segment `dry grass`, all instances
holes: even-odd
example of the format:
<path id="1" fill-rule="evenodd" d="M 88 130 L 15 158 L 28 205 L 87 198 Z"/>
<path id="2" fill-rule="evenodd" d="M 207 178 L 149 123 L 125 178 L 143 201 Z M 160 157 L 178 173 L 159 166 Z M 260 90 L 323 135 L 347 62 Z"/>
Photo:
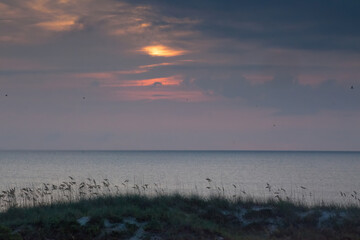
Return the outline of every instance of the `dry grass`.
<path id="1" fill-rule="evenodd" d="M 107 179 L 103 179 L 99 181 L 89 178 L 84 181 L 78 181 L 70 175 L 68 181 L 64 181 L 58 184 L 54 184 L 44 183 L 38 186 L 26 187 L 19 188 L 14 187 L 1 191 L 0 196 L 0 211 L 4 211 L 10 208 L 17 207 L 32 207 L 48 205 L 60 203 L 73 202 L 107 196 L 118 196 L 131 194 L 149 196 L 158 196 L 167 195 L 179 192 L 173 192 L 165 190 L 160 183 L 148 183 L 138 184 L 127 179 L 123 181 L 119 185 L 113 184 Z M 288 192 L 286 189 L 274 186 L 266 183 L 263 190 L 267 192 L 266 197 L 262 198 L 255 197 L 244 190 L 240 185 L 232 184 L 226 187 L 222 184 L 218 184 L 210 178 L 205 178 L 206 184 L 205 194 L 201 195 L 203 197 L 219 197 L 224 198 L 230 201 L 244 201 L 249 200 L 254 202 L 269 201 L 287 202 L 302 206 L 325 206 L 348 207 L 360 207 L 360 197 L 356 191 L 348 192 L 339 191 L 342 201 L 341 203 L 327 203 L 323 201 L 316 200 L 313 193 L 301 185 L 297 191 L 292 190 Z M 180 193 L 183 195 L 189 195 L 189 193 Z"/>

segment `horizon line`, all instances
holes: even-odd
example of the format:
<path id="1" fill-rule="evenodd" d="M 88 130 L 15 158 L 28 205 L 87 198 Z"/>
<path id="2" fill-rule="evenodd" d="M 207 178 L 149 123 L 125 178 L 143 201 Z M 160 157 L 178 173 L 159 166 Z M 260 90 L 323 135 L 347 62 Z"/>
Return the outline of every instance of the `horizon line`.
<path id="1" fill-rule="evenodd" d="M 0 149 L 0 152 L 13 151 L 26 152 L 24 151 L 45 152 L 56 152 L 54 151 L 63 152 L 360 152 L 360 150 L 292 150 L 268 150 L 264 149 L 260 150 L 252 150 L 230 149 L 215 149 L 211 150 L 207 149 L 167 149 L 163 150 L 159 149 Z"/>

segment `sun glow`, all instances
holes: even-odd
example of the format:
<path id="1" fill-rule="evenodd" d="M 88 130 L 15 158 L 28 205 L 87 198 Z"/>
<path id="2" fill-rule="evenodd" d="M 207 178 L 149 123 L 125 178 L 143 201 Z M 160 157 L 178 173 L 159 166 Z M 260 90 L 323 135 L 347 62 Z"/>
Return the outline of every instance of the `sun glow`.
<path id="1" fill-rule="evenodd" d="M 172 48 L 162 45 L 149 45 L 151 46 L 146 46 L 139 50 L 151 56 L 162 57 L 172 57 L 176 56 L 183 55 L 187 52 L 186 51 Z"/>

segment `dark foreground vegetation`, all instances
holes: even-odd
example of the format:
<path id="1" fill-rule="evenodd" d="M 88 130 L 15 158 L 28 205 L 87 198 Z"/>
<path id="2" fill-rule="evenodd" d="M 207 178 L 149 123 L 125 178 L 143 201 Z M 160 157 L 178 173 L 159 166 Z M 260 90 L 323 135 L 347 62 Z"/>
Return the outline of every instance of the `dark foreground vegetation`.
<path id="1" fill-rule="evenodd" d="M 197 196 L 186 196 L 175 194 L 159 195 L 154 197 L 135 194 L 124 194 L 116 196 L 104 196 L 93 199 L 81 200 L 76 202 L 58 203 L 32 207 L 11 207 L 4 212 L 0 213 L 0 240 L 6 239 L 11 240 L 25 240 L 42 239 L 46 240 L 79 239 L 150 239 L 154 240 L 167 239 L 290 239 L 360 239 L 360 208 L 356 207 L 324 206 L 316 206 L 308 207 L 280 200 L 273 200 L 257 202 L 253 199 L 245 199 L 229 200 L 223 197 L 214 197 L 204 198 Z"/>

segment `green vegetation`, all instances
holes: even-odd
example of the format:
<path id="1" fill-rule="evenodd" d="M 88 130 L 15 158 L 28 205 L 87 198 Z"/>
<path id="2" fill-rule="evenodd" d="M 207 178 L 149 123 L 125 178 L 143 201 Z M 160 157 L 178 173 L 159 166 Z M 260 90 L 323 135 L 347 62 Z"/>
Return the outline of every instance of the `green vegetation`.
<path id="1" fill-rule="evenodd" d="M 140 239 L 158 240 L 163 239 L 241 239 L 245 240 L 270 239 L 340 239 L 360 239 L 360 214 L 359 199 L 356 192 L 346 193 L 341 192 L 341 196 L 352 204 L 325 204 L 309 205 L 295 198 L 284 189 L 275 187 L 268 184 L 264 187 L 272 197 L 265 199 L 257 199 L 249 196 L 238 186 L 232 184 L 230 194 L 226 193 L 226 188 L 219 186 L 209 178 L 205 179 L 207 183 L 206 190 L 210 192 L 206 196 L 172 193 L 167 193 L 157 183 L 137 185 L 126 180 L 119 186 L 111 184 L 108 179 L 98 182 L 93 179 L 88 179 L 84 182 L 78 182 L 71 176 L 70 180 L 57 185 L 44 183 L 39 187 L 11 188 L 0 193 L 0 240 L 30 240 L 41 239 L 45 240 L 82 239 L 129 239 L 133 240 Z M 306 192 L 306 188 L 302 186 L 301 191 L 303 196 L 312 194 Z"/>
<path id="2" fill-rule="evenodd" d="M 136 194 L 114 196 L 106 196 L 74 202 L 53 204 L 24 208 L 12 207 L 0 214 L 0 239 L 108 239 L 360 239 L 360 209 L 356 207 L 345 207 L 327 206 L 307 207 L 284 201 L 276 201 L 272 200 L 259 202 L 249 199 L 230 200 L 225 198 L 219 197 L 202 198 L 198 196 L 184 196 L 176 194 L 150 197 Z"/>

